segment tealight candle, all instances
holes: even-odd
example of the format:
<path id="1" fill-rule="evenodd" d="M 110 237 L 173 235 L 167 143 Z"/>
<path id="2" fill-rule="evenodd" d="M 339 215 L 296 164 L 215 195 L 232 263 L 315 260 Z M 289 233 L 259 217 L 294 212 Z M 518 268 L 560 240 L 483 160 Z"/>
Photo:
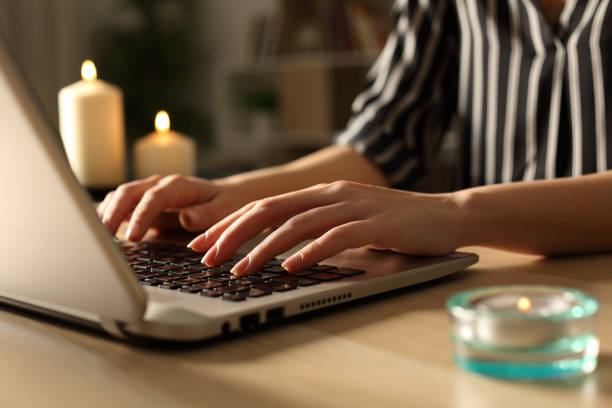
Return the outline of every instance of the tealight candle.
<path id="1" fill-rule="evenodd" d="M 194 175 L 196 171 L 196 146 L 194 141 L 190 138 L 177 132 L 170 130 L 170 122 L 169 115 L 164 111 L 159 111 L 155 118 L 155 131 L 142 138 L 135 143 L 134 150 L 135 174 L 137 178 L 144 178 L 155 174 L 166 175 L 173 174 Z"/>
<path id="2" fill-rule="evenodd" d="M 595 330 L 595 315 L 598 308 L 597 300 L 584 293 L 570 288 L 534 286 L 507 286 L 482 288 L 459 293 L 448 299 L 447 308 L 453 320 L 453 337 L 455 345 L 455 360 L 458 365 L 469 370 L 500 377 L 528 379 L 551 378 L 592 372 L 596 366 L 599 345 Z"/>
<path id="3" fill-rule="evenodd" d="M 61 89 L 58 96 L 60 132 L 70 165 L 80 183 L 87 187 L 99 189 L 115 187 L 125 181 L 125 146 L 123 104 L 122 91 L 117 87 L 98 79 L 96 67 L 92 61 L 86 59 L 81 66 L 82 80 Z"/>

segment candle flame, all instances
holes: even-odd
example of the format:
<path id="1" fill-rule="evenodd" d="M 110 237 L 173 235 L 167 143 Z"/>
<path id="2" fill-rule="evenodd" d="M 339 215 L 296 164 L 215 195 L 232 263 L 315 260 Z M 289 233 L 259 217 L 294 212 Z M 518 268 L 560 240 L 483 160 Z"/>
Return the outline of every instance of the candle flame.
<path id="1" fill-rule="evenodd" d="M 83 80 L 89 81 L 94 80 L 97 78 L 97 71 L 94 63 L 90 60 L 86 60 L 82 63 L 81 72 L 81 73 Z"/>
<path id="2" fill-rule="evenodd" d="M 169 116 L 167 112 L 162 110 L 157 113 L 155 119 L 155 129 L 159 132 L 165 132 L 169 130 L 170 128 L 170 121 Z"/>
<path id="3" fill-rule="evenodd" d="M 525 312 L 530 312 L 531 310 L 531 301 L 526 297 L 521 297 L 517 302 L 517 308 L 522 311 Z"/>

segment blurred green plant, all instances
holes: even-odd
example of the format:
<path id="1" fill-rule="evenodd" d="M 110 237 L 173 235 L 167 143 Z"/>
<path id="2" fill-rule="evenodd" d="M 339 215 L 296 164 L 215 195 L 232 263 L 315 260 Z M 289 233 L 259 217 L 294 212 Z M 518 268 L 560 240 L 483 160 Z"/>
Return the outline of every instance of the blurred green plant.
<path id="1" fill-rule="evenodd" d="M 194 85 L 198 83 L 196 68 L 201 68 L 205 60 L 199 32 L 202 2 L 195 0 L 117 0 L 111 18 L 94 33 L 95 60 L 104 79 L 122 87 L 125 99 L 126 137 L 130 148 L 134 140 L 152 131 L 154 118 L 157 111 L 163 109 L 169 112 L 173 129 L 194 137 L 200 146 L 212 143 L 210 119 L 203 114 L 198 102 L 198 95 L 194 94 Z"/>

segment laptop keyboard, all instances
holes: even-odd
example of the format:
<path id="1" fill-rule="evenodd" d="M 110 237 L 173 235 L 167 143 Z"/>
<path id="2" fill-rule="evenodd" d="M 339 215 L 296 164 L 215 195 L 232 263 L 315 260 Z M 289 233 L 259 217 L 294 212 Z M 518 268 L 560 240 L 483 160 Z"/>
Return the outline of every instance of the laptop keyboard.
<path id="1" fill-rule="evenodd" d="M 360 270 L 323 265 L 317 265 L 295 273 L 289 273 L 281 266 L 282 260 L 272 259 L 257 273 L 245 276 L 237 276 L 230 273 L 231 268 L 241 259 L 233 258 L 224 264 L 217 267 L 208 267 L 201 263 L 202 256 L 184 247 L 170 244 L 146 242 L 134 243 L 119 241 L 118 244 L 141 285 L 176 291 L 187 294 L 218 298 L 229 301 L 241 301 L 293 290 L 366 273 Z"/>

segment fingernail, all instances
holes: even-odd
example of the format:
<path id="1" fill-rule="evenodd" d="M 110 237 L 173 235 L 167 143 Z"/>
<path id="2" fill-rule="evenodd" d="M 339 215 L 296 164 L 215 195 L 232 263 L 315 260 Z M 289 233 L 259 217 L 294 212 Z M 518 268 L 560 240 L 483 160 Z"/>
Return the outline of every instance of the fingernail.
<path id="1" fill-rule="evenodd" d="M 301 259 L 302 262 L 304 258 L 302 254 L 298 252 L 298 253 L 295 254 L 286 259 L 281 265 L 281 267 L 282 267 L 289 272 L 297 270 L 298 269 L 294 267 L 297 262 L 298 266 Z"/>
<path id="2" fill-rule="evenodd" d="M 251 254 L 248 254 L 248 255 L 235 265 L 234 266 L 230 271 L 232 274 L 239 275 L 243 274 L 248 267 L 251 261 Z"/>
<path id="3" fill-rule="evenodd" d="M 187 223 L 191 226 L 193 226 L 198 223 L 199 219 L 199 215 L 197 212 L 193 211 L 187 211 L 183 214 L 186 218 Z"/>
<path id="4" fill-rule="evenodd" d="M 214 266 L 214 261 L 216 257 L 218 249 L 217 246 L 219 245 L 215 245 L 210 249 L 202 259 L 202 263 L 206 264 L 208 266 Z"/>
<path id="5" fill-rule="evenodd" d="M 208 231 L 206 231 L 203 235 L 205 236 L 200 235 L 195 238 L 189 243 L 187 244 L 187 248 L 191 249 L 195 251 L 201 250 L 205 248 L 206 248 L 206 243 L 208 239 Z M 197 244 L 199 241 L 199 244 L 197 248 L 195 246 L 196 242 Z"/>
<path id="6" fill-rule="evenodd" d="M 126 237 L 128 241 L 131 241 L 133 238 L 133 228 L 132 224 L 130 224 L 127 229 L 126 233 Z"/>

